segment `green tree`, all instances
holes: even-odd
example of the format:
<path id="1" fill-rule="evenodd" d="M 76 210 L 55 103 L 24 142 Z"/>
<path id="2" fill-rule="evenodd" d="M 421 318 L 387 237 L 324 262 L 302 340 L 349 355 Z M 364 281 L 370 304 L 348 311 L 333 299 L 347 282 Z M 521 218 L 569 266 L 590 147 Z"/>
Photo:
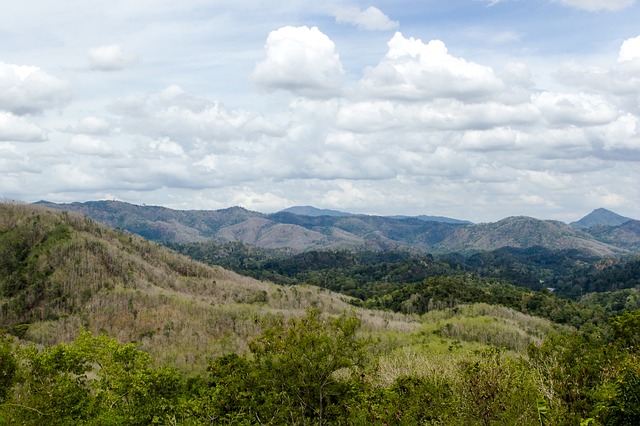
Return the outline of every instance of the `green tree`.
<path id="1" fill-rule="evenodd" d="M 250 343 L 251 355 L 249 359 L 232 355 L 216 360 L 211 366 L 211 388 L 208 393 L 209 416 L 230 423 L 254 422 L 270 424 L 328 424 L 345 415 L 346 406 L 353 396 L 358 394 L 357 388 L 360 381 L 356 370 L 365 365 L 367 358 L 366 346 L 368 341 L 358 336 L 360 321 L 356 316 L 346 314 L 336 318 L 325 318 L 317 310 L 311 310 L 305 317 L 284 322 L 269 328 L 257 339 Z"/>
<path id="2" fill-rule="evenodd" d="M 4 402 L 9 397 L 16 380 L 16 376 L 17 362 L 12 349 L 10 340 L 6 339 L 0 339 L 0 403 Z"/>

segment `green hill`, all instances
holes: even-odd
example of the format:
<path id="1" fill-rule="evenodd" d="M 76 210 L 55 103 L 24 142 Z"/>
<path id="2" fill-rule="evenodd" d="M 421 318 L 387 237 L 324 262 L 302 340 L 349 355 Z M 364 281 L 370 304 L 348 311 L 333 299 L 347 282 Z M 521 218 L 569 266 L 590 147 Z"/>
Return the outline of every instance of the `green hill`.
<path id="1" fill-rule="evenodd" d="M 599 424 L 637 424 L 638 331 L 640 310 L 612 319 L 609 326 L 591 326 L 593 333 L 573 333 L 570 328 L 502 306 L 477 303 L 489 296 L 538 311 L 541 305 L 549 308 L 548 319 L 563 306 L 545 303 L 555 296 L 526 290 L 512 297 L 507 287 L 467 276 L 434 278 L 372 297 L 371 306 L 388 307 L 408 314 L 351 307 L 348 297 L 306 285 L 283 287 L 241 276 L 218 267 L 205 266 L 140 237 L 111 230 L 77 214 L 18 204 L 0 204 L 0 326 L 5 332 L 0 340 L 0 423 L 33 425 L 264 424 L 326 425 L 331 424 L 431 424 L 454 425 L 519 424 L 526 425 L 577 424 L 587 417 Z M 610 298 L 596 301 L 604 306 Z"/>
<path id="2" fill-rule="evenodd" d="M 96 333 L 104 332 L 124 342 L 136 342 L 160 362 L 195 371 L 204 369 L 207 359 L 231 352 L 247 351 L 247 341 L 256 336 L 266 327 L 281 319 L 302 316 L 309 308 L 314 307 L 330 314 L 337 314 L 352 309 L 343 296 L 305 286 L 283 287 L 241 276 L 221 268 L 206 266 L 140 237 L 111 230 L 75 213 L 17 204 L 0 204 L 0 327 L 27 340 L 47 345 L 74 340 L 83 329 Z M 407 318 L 381 312 L 365 314 L 365 328 L 414 329 L 418 324 Z"/>

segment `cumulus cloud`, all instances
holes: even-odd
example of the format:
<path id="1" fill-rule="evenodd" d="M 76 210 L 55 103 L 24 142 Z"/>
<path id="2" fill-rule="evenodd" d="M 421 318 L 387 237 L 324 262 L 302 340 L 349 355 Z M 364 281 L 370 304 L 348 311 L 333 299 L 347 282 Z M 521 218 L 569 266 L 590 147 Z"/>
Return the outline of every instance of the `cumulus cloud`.
<path id="1" fill-rule="evenodd" d="M 392 20 L 380 10 L 377 8 L 372 6 L 362 10 L 356 7 L 339 9 L 335 13 L 336 22 L 341 23 L 346 23 L 354 25 L 361 29 L 370 30 L 388 30 L 398 27 L 399 23 Z"/>
<path id="2" fill-rule="evenodd" d="M 611 11 L 616 11 L 624 9 L 634 4 L 636 0 L 556 0 L 565 5 L 579 9 L 593 12 L 602 10 Z"/>
<path id="3" fill-rule="evenodd" d="M 638 37 L 628 39 L 623 42 L 619 51 L 618 61 L 619 63 L 624 62 L 640 59 L 640 36 L 636 36 Z"/>
<path id="4" fill-rule="evenodd" d="M 28 121 L 24 118 L 5 111 L 0 111 L 0 141 L 27 142 L 42 142 L 47 140 L 47 133 L 38 126 Z"/>
<path id="5" fill-rule="evenodd" d="M 70 100 L 70 92 L 66 82 L 48 74 L 39 68 L 34 66 L 17 65 L 0 62 L 0 109 L 17 114 L 39 113 L 46 109 L 61 106 Z"/>
<path id="6" fill-rule="evenodd" d="M 561 126 L 574 125 L 579 126 L 600 125 L 613 121 L 619 116 L 619 112 L 602 96 L 582 93 L 578 94 L 562 93 L 544 92 L 532 96 L 533 103 L 540 111 L 546 122 L 553 126 Z"/>
<path id="7" fill-rule="evenodd" d="M 621 108 L 640 113 L 640 105 L 637 94 L 640 87 L 640 36 L 624 40 L 619 50 L 617 63 L 608 69 L 600 67 L 588 66 L 574 62 L 563 65 L 556 74 L 558 80 L 568 86 L 580 87 L 590 91 L 597 92 L 605 96 L 614 97 Z"/>
<path id="8" fill-rule="evenodd" d="M 311 28 L 304 27 L 284 27 L 271 32 L 268 37 L 265 47 L 266 58 L 255 67 L 252 76 L 253 81 L 259 86 L 268 89 L 284 89 L 300 95 L 324 97 L 338 92 L 344 72 L 339 56 L 336 52 L 335 45 L 331 39 L 316 27 Z"/>
<path id="9" fill-rule="evenodd" d="M 168 138 L 189 150 L 217 146 L 224 149 L 226 143 L 232 141 L 239 142 L 266 136 L 279 136 L 283 133 L 281 127 L 257 112 L 243 109 L 227 110 L 221 103 L 190 95 L 177 86 L 171 86 L 157 93 L 147 96 L 131 96 L 116 100 L 111 107 L 112 112 L 120 116 L 119 123 L 125 131 L 155 138 Z"/>
<path id="10" fill-rule="evenodd" d="M 388 43 L 388 51 L 381 63 L 372 68 L 368 68 L 361 83 L 361 90 L 374 96 L 390 99 L 421 100 L 439 98 L 474 99 L 493 96 L 504 88 L 504 82 L 497 77 L 492 68 L 474 63 L 450 55 L 445 44 L 439 40 L 432 40 L 426 44 L 419 39 L 405 37 L 398 31 Z"/>
<path id="11" fill-rule="evenodd" d="M 111 44 L 92 48 L 88 51 L 87 56 L 89 61 L 89 65 L 92 70 L 103 71 L 118 71 L 129 67 L 135 64 L 138 58 L 135 55 L 125 52 L 122 47 L 116 44 Z"/>

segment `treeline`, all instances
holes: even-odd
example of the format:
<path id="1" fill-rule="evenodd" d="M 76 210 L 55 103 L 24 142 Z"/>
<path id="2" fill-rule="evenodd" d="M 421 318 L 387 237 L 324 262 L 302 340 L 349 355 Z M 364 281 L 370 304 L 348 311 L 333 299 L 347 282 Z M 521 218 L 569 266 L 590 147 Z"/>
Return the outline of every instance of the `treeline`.
<path id="1" fill-rule="evenodd" d="M 601 259 L 577 250 L 554 251 L 541 247 L 523 249 L 507 248 L 465 256 L 460 254 L 433 255 L 409 251 L 312 251 L 294 254 L 288 252 L 264 250 L 238 243 L 220 243 L 208 242 L 169 246 L 184 254 L 198 260 L 231 268 L 238 272 L 260 279 L 288 285 L 306 283 L 357 298 L 356 305 L 371 308 L 380 308 L 406 313 L 422 314 L 432 309 L 455 306 L 462 303 L 485 303 L 502 305 L 532 315 L 580 328 L 586 324 L 590 327 L 606 324 L 607 318 L 628 311 L 640 308 L 640 258 L 612 259 Z"/>
<path id="2" fill-rule="evenodd" d="M 304 425 L 353 424 L 391 425 L 433 424 L 450 425 L 640 425 L 640 386 L 640 310 L 612 319 L 610 335 L 561 334 L 529 347 L 525 356 L 518 356 L 490 347 L 463 359 L 444 373 L 400 375 L 388 385 L 380 381 L 376 369 L 375 342 L 360 335 L 360 321 L 354 315 L 327 317 L 310 310 L 306 317 L 279 322 L 250 343 L 250 353 L 243 355 L 231 354 L 212 361 L 206 375 L 187 377 L 170 368 L 154 365 L 151 358 L 132 344 L 120 344 L 115 339 L 83 333 L 75 342 L 37 349 L 33 346 L 22 346 L 5 337 L 0 344 L 0 423 L 5 424 L 89 425 L 210 424 L 295 424 Z"/>
<path id="3" fill-rule="evenodd" d="M 603 258 L 576 249 L 554 250 L 543 247 L 515 248 L 507 247 L 491 251 L 472 254 L 428 254 L 407 250 L 390 250 L 378 251 L 356 250 L 312 251 L 301 253 L 293 253 L 287 250 L 266 250 L 239 243 L 207 243 L 167 244 L 173 249 L 192 258 L 206 263 L 219 265 L 258 279 L 267 279 L 280 284 L 318 283 L 325 282 L 324 287 L 339 291 L 343 288 L 361 287 L 370 281 L 404 283 L 419 282 L 429 277 L 465 273 L 487 278 L 494 278 L 507 283 L 536 290 L 550 288 L 561 297 L 577 300 L 584 295 L 593 292 L 603 292 L 640 287 L 640 257 L 636 256 L 621 258 Z M 354 295 L 363 299 L 367 296 Z"/>

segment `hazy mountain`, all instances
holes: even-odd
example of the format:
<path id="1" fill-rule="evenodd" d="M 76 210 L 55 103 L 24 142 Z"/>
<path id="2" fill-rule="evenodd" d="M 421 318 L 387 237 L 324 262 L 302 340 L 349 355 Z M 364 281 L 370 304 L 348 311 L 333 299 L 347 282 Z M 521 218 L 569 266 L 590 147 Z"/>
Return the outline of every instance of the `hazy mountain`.
<path id="1" fill-rule="evenodd" d="M 466 220 L 462 220 L 451 218 L 441 216 L 419 215 L 413 217 L 414 218 L 425 221 L 438 222 L 454 224 L 471 224 L 472 222 Z M 412 218 L 411 216 L 389 216 L 390 218 L 401 219 Z"/>
<path id="2" fill-rule="evenodd" d="M 633 251 L 640 251 L 640 221 L 631 219 L 618 226 L 606 226 L 604 225 L 591 227 L 585 230 L 588 233 L 598 240 L 626 249 Z"/>
<path id="3" fill-rule="evenodd" d="M 581 229 L 604 225 L 607 226 L 615 226 L 620 225 L 632 219 L 619 215 L 609 210 L 603 208 L 599 208 L 577 221 L 570 223 L 571 226 L 575 228 Z"/>
<path id="4" fill-rule="evenodd" d="M 378 249 L 409 248 L 433 252 L 446 252 L 491 250 L 503 247 L 525 247 L 541 246 L 553 249 L 572 249 L 585 250 L 598 255 L 610 255 L 627 250 L 639 250 L 633 227 L 588 233 L 557 221 L 547 221 L 524 217 L 513 217 L 487 224 L 451 223 L 410 217 L 406 218 L 359 215 L 302 215 L 286 211 L 270 214 L 255 212 L 238 207 L 212 211 L 201 210 L 183 211 L 153 206 L 141 206 L 115 201 L 99 201 L 84 203 L 58 204 L 43 202 L 38 203 L 54 208 L 76 211 L 112 227 L 138 234 L 153 241 L 170 243 L 201 242 L 209 240 L 223 242 L 241 242 L 264 248 L 284 248 L 296 250 L 353 248 L 358 249 Z M 306 212 L 317 213 L 324 210 L 304 207 Z"/>
<path id="5" fill-rule="evenodd" d="M 337 217 L 354 216 L 354 214 L 335 210 L 327 209 L 321 209 L 311 206 L 293 206 L 288 208 L 280 211 L 300 215 L 317 217 L 318 216 L 333 216 Z"/>
<path id="6" fill-rule="evenodd" d="M 200 210 L 184 211 L 152 206 L 142 206 L 116 201 L 100 201 L 81 203 L 59 204 L 42 201 L 37 204 L 54 208 L 78 212 L 114 228 L 128 231 L 140 235 L 153 241 L 179 243 L 211 240 L 222 241 L 238 241 L 264 248 L 290 248 L 298 250 L 316 249 L 353 248 L 383 249 L 402 247 L 418 247 L 427 249 L 444 238 L 455 224 L 428 222 L 414 218 L 398 219 L 376 216 L 357 215 L 341 216 L 319 215 L 301 215 L 283 211 L 272 214 L 254 212 L 238 207 L 212 211 Z"/>
<path id="7" fill-rule="evenodd" d="M 593 236 L 558 221 L 542 220 L 521 216 L 506 218 L 494 223 L 470 225 L 457 228 L 441 242 L 436 247 L 441 251 L 449 252 L 493 250 L 503 247 L 528 248 L 526 247 L 540 246 L 555 250 L 572 249 L 584 250 L 596 254 L 605 256 L 622 252 L 618 247 L 596 240 Z"/>
<path id="8" fill-rule="evenodd" d="M 78 212 L 90 218 L 114 228 L 128 231 L 142 236 L 152 241 L 167 242 L 184 242 L 203 241 L 213 238 L 220 229 L 240 223 L 250 219 L 264 217 L 263 213 L 253 212 L 240 207 L 234 207 L 218 210 L 195 210 L 185 211 L 156 206 L 137 205 L 118 201 L 93 201 L 81 203 L 58 204 L 45 201 L 41 201 L 36 204 L 52 208 Z"/>
<path id="9" fill-rule="evenodd" d="M 346 217 L 353 216 L 359 216 L 352 213 L 328 209 L 321 209 L 311 206 L 294 206 L 283 210 L 280 212 L 292 213 L 298 215 L 311 216 L 315 217 L 320 216 Z M 382 216 L 391 219 L 409 219 L 413 218 L 421 220 L 454 224 L 469 224 L 473 222 L 440 216 L 420 215 L 416 216 L 396 215 L 390 216 Z"/>

